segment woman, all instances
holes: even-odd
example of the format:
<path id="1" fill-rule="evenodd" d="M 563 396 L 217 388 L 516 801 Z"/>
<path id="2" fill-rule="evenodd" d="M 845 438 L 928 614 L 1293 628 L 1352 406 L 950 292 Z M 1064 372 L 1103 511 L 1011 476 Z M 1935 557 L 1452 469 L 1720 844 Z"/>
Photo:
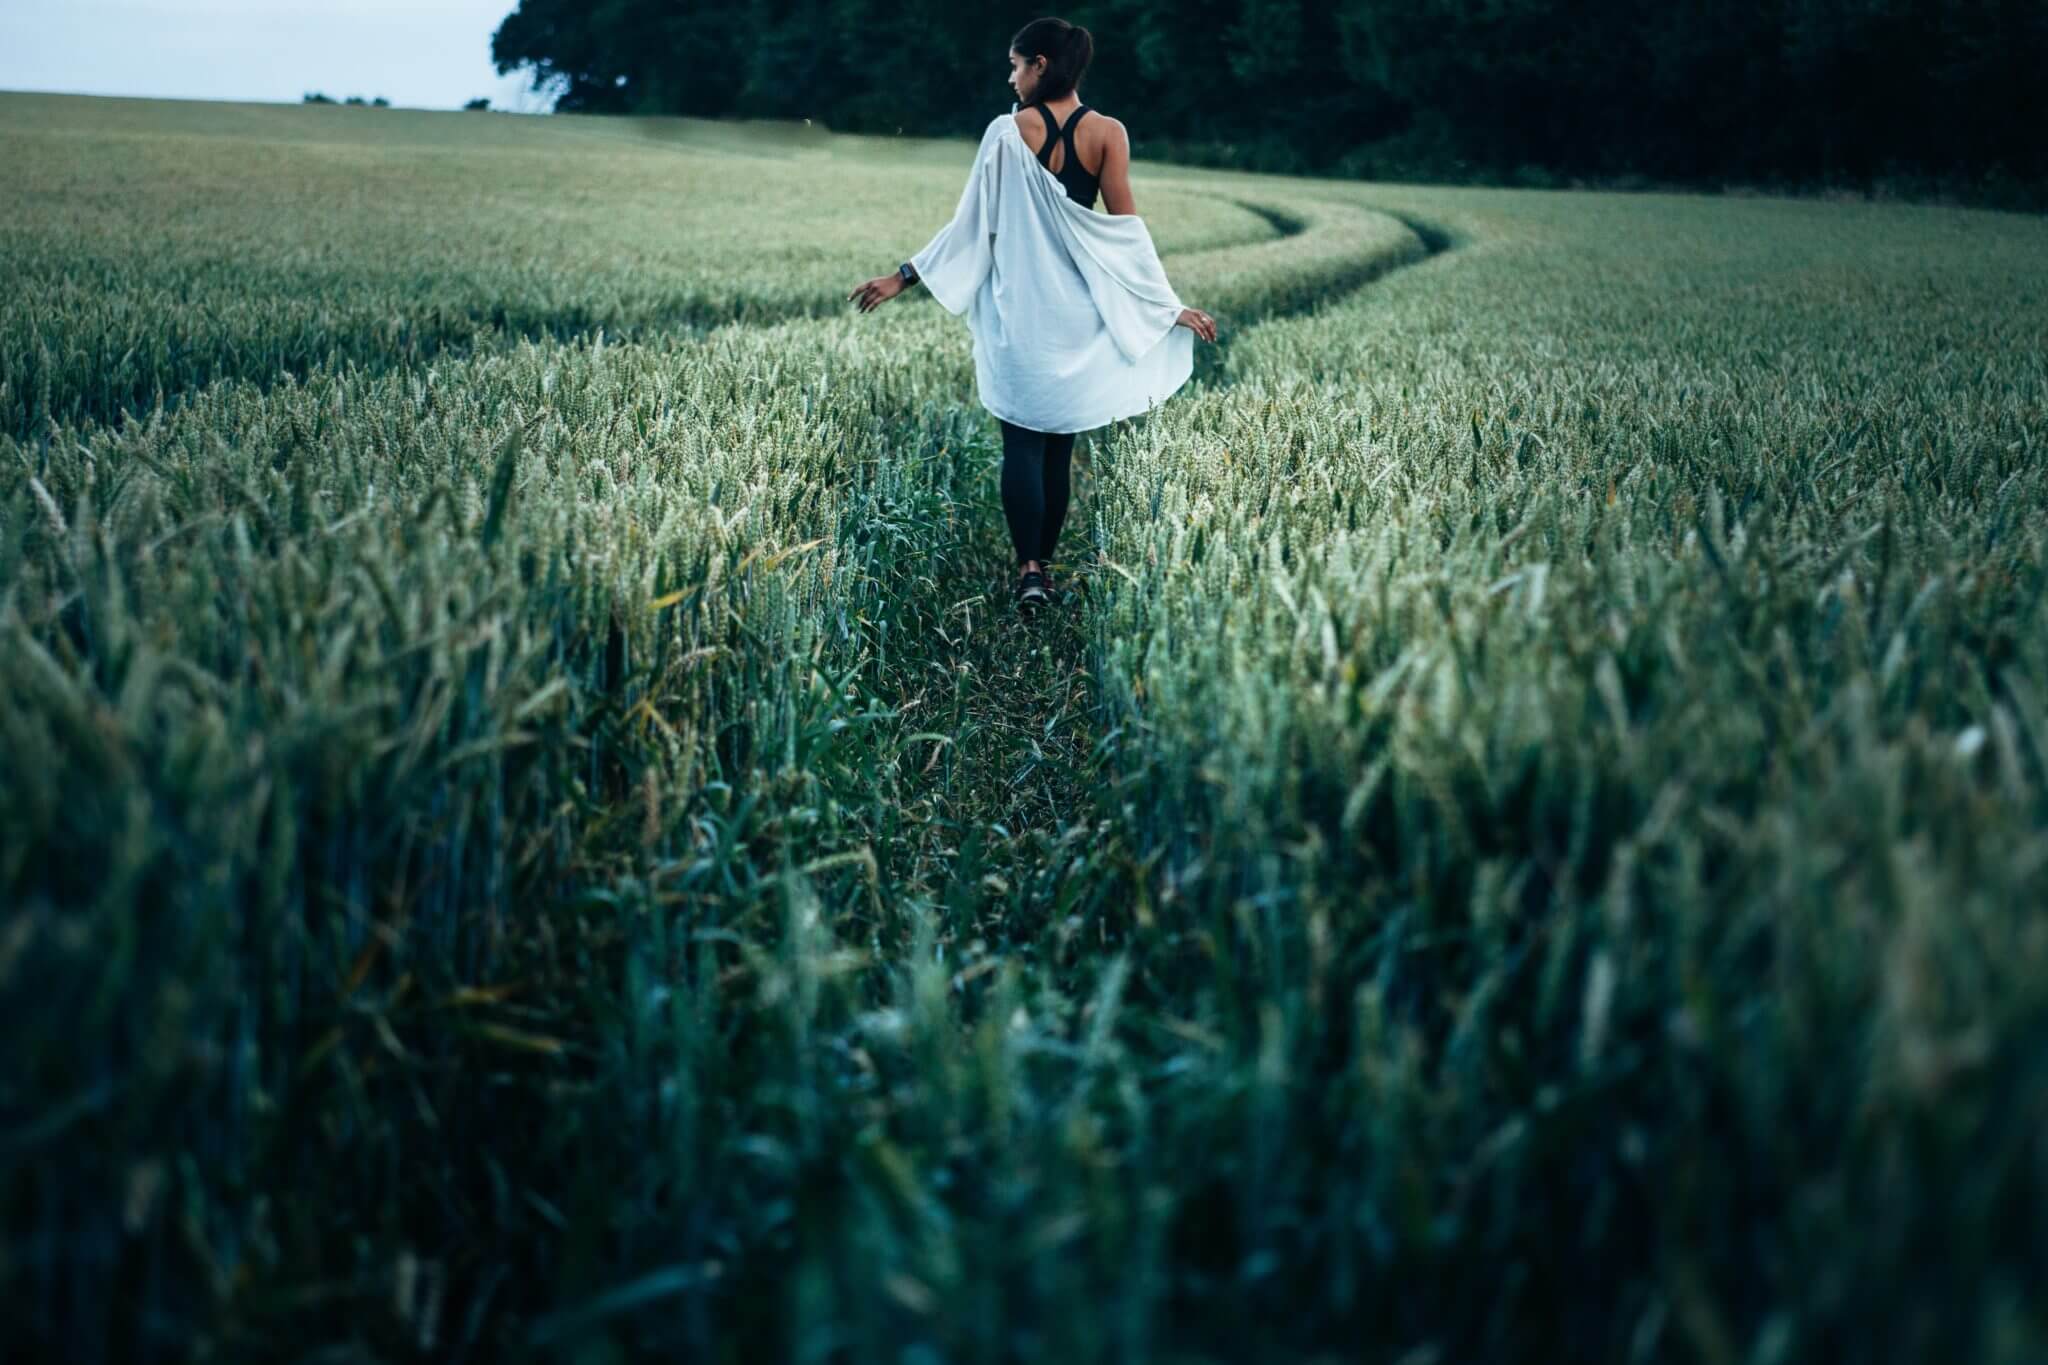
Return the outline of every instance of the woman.
<path id="1" fill-rule="evenodd" d="M 1029 608 L 1050 600 L 1046 573 L 1069 502 L 1071 455 L 1077 433 L 1148 411 L 1176 391 L 1191 374 L 1193 339 L 1216 340 L 1215 322 L 1205 311 L 1184 307 L 1170 285 L 1129 190 L 1129 141 L 1122 124 L 1081 104 L 1076 86 L 1093 53 L 1088 30 L 1048 17 L 1025 25 L 1010 44 L 1011 83 L 1020 104 L 989 122 L 953 220 L 895 273 L 866 281 L 848 295 L 864 313 L 921 281 L 951 314 L 968 313 L 980 400 L 999 421 L 1003 438 L 1002 497 L 1019 569 L 1017 596 Z M 1107 213 L 1092 211 L 1099 188 Z"/>

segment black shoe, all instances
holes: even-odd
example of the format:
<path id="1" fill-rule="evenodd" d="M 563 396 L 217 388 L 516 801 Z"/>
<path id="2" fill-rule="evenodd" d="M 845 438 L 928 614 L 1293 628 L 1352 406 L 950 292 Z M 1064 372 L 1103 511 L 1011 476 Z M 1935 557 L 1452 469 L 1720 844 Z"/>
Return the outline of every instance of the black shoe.
<path id="1" fill-rule="evenodd" d="M 1047 604 L 1050 600 L 1045 577 L 1041 572 L 1035 570 L 1024 573 L 1020 578 L 1017 593 L 1019 605 L 1029 608 L 1036 608 Z"/>

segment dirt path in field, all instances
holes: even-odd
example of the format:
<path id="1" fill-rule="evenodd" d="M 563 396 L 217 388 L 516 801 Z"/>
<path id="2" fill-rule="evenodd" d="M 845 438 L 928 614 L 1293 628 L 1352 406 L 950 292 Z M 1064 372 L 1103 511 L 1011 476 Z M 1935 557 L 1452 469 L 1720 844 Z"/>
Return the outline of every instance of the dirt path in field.
<path id="1" fill-rule="evenodd" d="M 905 715 L 907 730 L 931 730 L 942 712 L 953 742 L 930 754 L 919 774 L 927 817 L 914 834 L 913 884 L 991 932 L 1024 930 L 1013 917 L 1062 917 L 1083 911 L 1104 892 L 1100 879 L 1067 878 L 1065 870 L 1109 832 L 1102 741 L 1085 620 L 1088 597 L 1106 573 L 1092 540 L 1094 464 L 1113 429 L 1088 433 L 1076 445 L 1074 502 L 1060 540 L 1053 605 L 1028 617 L 1011 598 L 1012 555 L 999 492 L 1000 449 L 993 422 L 969 423 L 973 437 L 957 452 L 946 517 L 956 532 L 917 589 L 945 604 L 912 665 L 895 679 L 926 713 Z M 1227 388 L 1227 348 L 1254 328 L 1368 287 L 1389 272 L 1365 272 L 1352 263 L 1339 273 L 1331 292 L 1310 301 L 1236 320 L 1207 351 L 1190 388 Z M 1455 240 L 1439 229 L 1402 218 L 1427 248 L 1420 261 L 1454 248 Z M 1248 204 L 1289 235 L 1302 230 L 1298 220 Z M 933 707 L 932 697 L 945 695 L 950 705 Z"/>

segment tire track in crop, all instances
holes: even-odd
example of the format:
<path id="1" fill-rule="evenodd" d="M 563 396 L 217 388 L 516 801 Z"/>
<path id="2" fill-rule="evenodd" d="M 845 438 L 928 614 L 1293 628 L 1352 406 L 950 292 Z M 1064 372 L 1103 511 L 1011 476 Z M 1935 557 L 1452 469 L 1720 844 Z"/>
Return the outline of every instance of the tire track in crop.
<path id="1" fill-rule="evenodd" d="M 956 912 L 955 929 L 996 941 L 1027 938 L 1047 921 L 1084 913 L 1114 888 L 1066 873 L 1109 833 L 1112 817 L 1096 796 L 1100 759 L 1114 735 L 1103 732 L 1085 621 L 1088 599 L 1108 569 L 1090 540 L 1096 432 L 1077 441 L 1073 503 L 1054 567 L 1055 603 L 1033 617 L 1023 617 L 1011 598 L 1011 553 L 999 490 L 1000 447 L 991 424 L 975 403 L 964 401 L 945 416 L 952 447 L 944 518 L 953 532 L 913 583 L 890 584 L 885 592 L 925 594 L 942 605 L 929 622 L 918 660 L 888 682 L 908 733 L 935 729 L 927 698 L 947 695 L 951 741 L 942 752 L 917 751 L 929 818 L 917 824 L 910 884 Z M 1391 262 L 1371 252 L 1336 263 L 1322 277 L 1323 289 L 1291 289 L 1267 308 L 1240 312 L 1237 325 L 1221 335 L 1190 384 L 1209 389 L 1229 388 L 1228 348 L 1252 329 L 1347 297 L 1388 274 L 1455 248 L 1456 239 L 1436 226 L 1392 214 L 1415 234 L 1421 252 Z M 1282 208 L 1243 203 L 1292 238 L 1309 224 Z"/>
<path id="2" fill-rule="evenodd" d="M 888 674 L 876 678 L 877 700 L 899 712 L 898 734 L 946 733 L 949 744 L 899 740 L 900 762 L 910 769 L 900 789 L 922 817 L 909 822 L 908 848 L 890 851 L 887 860 L 907 877 L 910 888 L 963 907 L 1068 914 L 1101 888 L 1063 880 L 1064 852 L 1102 832 L 1093 783 L 1103 742 L 1085 624 L 1089 592 L 1104 570 L 1089 539 L 1096 432 L 1078 442 L 1073 504 L 1055 573 L 1056 604 L 1034 621 L 1021 620 L 1011 598 L 1011 555 L 999 492 L 1000 453 L 993 422 L 970 394 L 903 433 L 907 445 L 936 438 L 948 458 L 925 512 L 946 529 L 931 554 L 902 566 L 902 578 L 876 587 L 890 602 L 893 650 Z M 1397 260 L 1364 248 L 1318 261 L 1312 254 L 1256 301 L 1216 305 L 1232 323 L 1213 346 L 1198 347 L 1194 388 L 1227 387 L 1229 349 L 1257 325 L 1305 313 L 1443 248 L 1446 240 L 1410 220 L 1424 251 Z M 586 314 L 520 314 L 502 309 L 442 318 L 382 368 L 404 368 L 535 339 L 573 346 L 605 329 Z M 1259 263 L 1258 251 L 1286 252 L 1309 232 L 1331 229 L 1330 218 L 1364 208 L 1356 203 L 1306 199 L 1287 205 L 1235 200 L 1278 234 L 1254 248 L 1216 247 L 1172 258 L 1185 269 Z M 766 306 L 694 300 L 648 327 L 694 334 L 725 326 L 762 328 L 837 315 L 842 305 L 837 299 Z M 171 411 L 207 386 L 174 392 L 164 404 Z M 266 382 L 313 368 L 286 366 Z"/>
<path id="3" fill-rule="evenodd" d="M 355 302 L 304 317 L 273 335 L 206 329 L 157 351 L 128 337 L 104 339 L 93 354 L 79 336 L 53 335 L 54 351 L 23 352 L 0 366 L 0 433 L 30 441 L 47 425 L 120 427 L 160 410 L 173 415 L 232 383 L 249 384 L 265 395 L 287 380 L 303 383 L 322 371 L 421 372 L 437 364 L 508 352 L 525 343 L 576 346 L 601 338 L 611 343 L 666 345 L 700 342 L 723 328 L 752 329 L 845 318 L 845 301 L 834 292 L 795 290 L 770 297 L 756 296 L 741 279 L 719 287 L 684 287 L 672 297 L 637 308 L 495 298 L 481 295 L 421 300 L 398 310 Z M 63 289 L 76 272 L 117 269 L 118 261 L 80 263 L 61 275 L 29 278 L 28 285 L 45 292 Z M 282 277 L 252 282 L 255 292 L 298 296 L 318 286 Z M 1195 249 L 1194 255 L 1267 246 L 1268 238 L 1231 239 Z M 1240 203 L 1252 217 L 1285 236 L 1288 220 Z M 89 388 L 66 375 L 93 374 Z"/>

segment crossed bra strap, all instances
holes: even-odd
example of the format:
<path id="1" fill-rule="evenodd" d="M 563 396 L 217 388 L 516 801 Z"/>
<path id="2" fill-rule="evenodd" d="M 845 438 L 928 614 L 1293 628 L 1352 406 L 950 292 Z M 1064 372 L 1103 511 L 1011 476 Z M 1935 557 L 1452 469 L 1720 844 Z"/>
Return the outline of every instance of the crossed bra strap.
<path id="1" fill-rule="evenodd" d="M 1056 140 L 1064 140 L 1067 148 L 1067 157 L 1063 165 L 1076 167 L 1084 176 L 1089 174 L 1080 164 L 1073 136 L 1073 129 L 1082 117 L 1090 111 L 1090 107 L 1084 104 L 1076 107 L 1063 128 L 1059 126 L 1048 107 L 1042 102 L 1035 102 L 1034 107 L 1038 109 L 1047 126 L 1048 136 L 1036 155 L 1037 159 L 1050 170 L 1049 158 Z"/>

